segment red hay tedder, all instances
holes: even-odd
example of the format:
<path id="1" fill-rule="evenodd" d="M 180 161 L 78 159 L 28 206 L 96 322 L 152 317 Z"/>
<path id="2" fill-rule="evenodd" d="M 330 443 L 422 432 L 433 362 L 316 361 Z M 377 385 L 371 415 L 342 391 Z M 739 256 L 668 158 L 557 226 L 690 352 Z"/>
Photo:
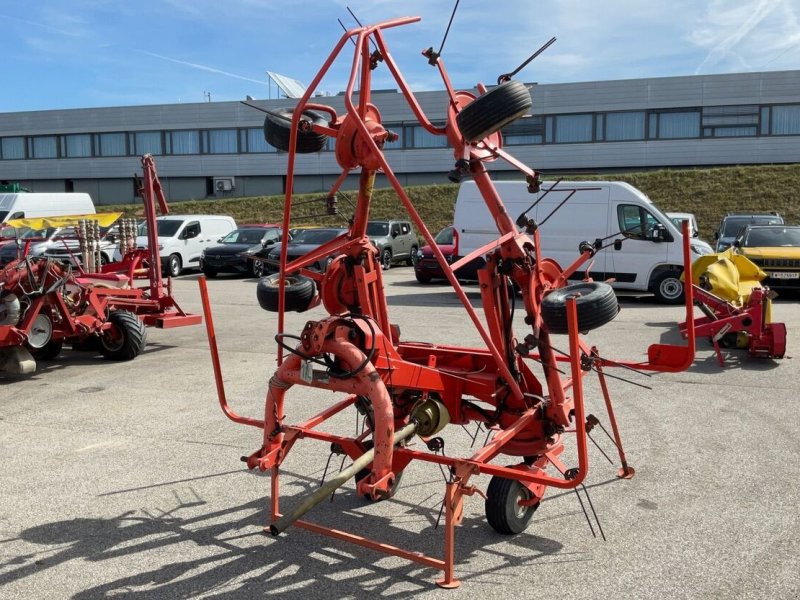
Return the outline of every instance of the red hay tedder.
<path id="1" fill-rule="evenodd" d="M 51 360 L 59 354 L 65 342 L 76 348 L 97 349 L 110 360 L 131 360 L 146 347 L 146 325 L 164 328 L 200 324 L 201 316 L 184 313 L 172 296 L 170 280 L 162 280 L 156 225 L 156 202 L 163 214 L 169 214 L 152 156 L 146 155 L 142 158 L 143 176 L 140 194 L 143 200 L 148 233 L 148 249 L 138 249 L 135 244 L 136 228 L 132 220 L 122 220 L 120 242 L 121 261 L 102 264 L 96 249 L 85 236 L 87 230 L 92 231 L 93 215 L 82 215 L 73 224 L 66 217 L 57 217 L 59 225 L 81 225 L 81 259 L 72 255 L 77 271 L 63 262 L 52 258 L 27 256 L 27 247 L 20 252 L 22 256 L 0 269 L 0 370 L 20 374 L 32 373 L 36 368 L 36 360 Z M 149 279 L 147 287 L 136 287 L 135 279 Z"/>
<path id="2" fill-rule="evenodd" d="M 271 472 L 271 533 L 278 535 L 292 525 L 442 570 L 441 587 L 455 587 L 455 528 L 462 520 L 464 496 L 484 496 L 487 521 L 498 533 L 515 534 L 524 530 L 548 488 L 575 489 L 589 473 L 587 434 L 599 421 L 584 410 L 583 376 L 597 374 L 621 464 L 619 477 L 630 478 L 635 470 L 627 464 L 603 369 L 620 366 L 656 371 L 679 371 L 688 368 L 694 357 L 693 328 L 686 346 L 655 344 L 648 349 L 648 362 L 635 364 L 606 360 L 581 335 L 612 320 L 620 310 L 610 285 L 589 280 L 567 286 L 567 278 L 588 263 L 603 242 L 582 243 L 572 264 L 564 268 L 546 257 L 547 249 L 540 246 L 537 224 L 523 214 L 515 220 L 507 213 L 484 165 L 500 158 L 524 173 L 532 191 L 538 190 L 539 174 L 503 150 L 500 129 L 532 108 L 527 86 L 504 76 L 491 91 L 479 84 L 479 94 L 453 90 L 441 57 L 430 49 L 422 54 L 438 69 L 449 97 L 447 124 L 438 128 L 426 116 L 390 54 L 384 38 L 385 30 L 419 21 L 419 17 L 404 17 L 346 31 L 296 107 L 267 114 L 264 133 L 270 143 L 289 153 L 283 231 L 289 231 L 297 153 L 317 152 L 333 137 L 341 174 L 329 193 L 333 196 L 350 172 L 361 170 L 355 212 L 348 232 L 288 265 L 284 244 L 279 275 L 261 280 L 259 302 L 278 313 L 278 369 L 269 381 L 264 420 L 237 415 L 225 399 L 205 280 L 200 283 L 220 404 L 231 420 L 263 430 L 263 444 L 246 459 L 248 468 Z M 446 136 L 455 153 L 454 177 L 473 177 L 497 226 L 498 240 L 449 265 L 394 173 L 381 148 L 397 136 L 383 126 L 378 108 L 371 103 L 371 72 L 382 65 L 389 70 L 422 127 L 432 134 Z M 365 234 L 375 178 L 382 171 L 434 253 L 485 346 L 476 348 L 404 340 L 390 319 L 376 250 Z M 414 461 L 434 462 L 450 470 L 444 494 L 444 557 L 437 558 L 300 519 L 344 482 L 356 477 L 358 493 L 376 500 L 393 496 L 400 474 Z M 278 500 L 281 464 L 299 441 L 305 438 L 330 443 L 354 462 L 285 513 Z M 329 67 L 352 40 L 355 46 L 342 116 L 329 107 L 310 101 Z M 462 425 L 479 422 L 496 433 L 486 444 L 469 456 L 459 457 L 436 452 L 436 434 L 448 424 Z M 289 424 L 286 413 L 288 392 L 297 385 L 341 392 L 345 397 L 316 416 L 298 424 Z M 483 321 L 453 274 L 460 266 L 483 254 L 487 261 L 479 276 Z M 332 415 L 353 408 L 367 415 L 367 431 L 351 438 L 320 429 Z M 298 337 L 284 331 L 286 310 L 302 311 L 320 303 L 330 316 L 307 323 Z M 514 333 L 512 288 L 519 289 L 528 333 Z M 559 356 L 550 343 L 552 333 L 568 334 L 568 353 Z M 324 274 L 306 268 L 332 253 L 338 255 Z M 576 445 L 577 465 L 566 464 L 560 456 L 568 443 Z M 686 321 L 693 322 L 691 285 L 686 287 Z M 492 476 L 485 493 L 472 482 L 481 474 Z M 413 435 L 422 436 L 429 451 L 407 446 Z M 533 373 L 532 362 L 541 363 L 543 380 Z M 300 340 L 295 348 L 286 343 L 287 339 Z M 684 232 L 685 257 L 690 237 Z"/>

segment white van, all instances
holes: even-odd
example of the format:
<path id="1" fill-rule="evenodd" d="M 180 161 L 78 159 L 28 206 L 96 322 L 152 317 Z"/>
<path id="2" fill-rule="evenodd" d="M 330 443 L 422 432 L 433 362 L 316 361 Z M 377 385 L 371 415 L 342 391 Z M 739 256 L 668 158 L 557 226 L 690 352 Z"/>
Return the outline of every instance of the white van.
<path id="1" fill-rule="evenodd" d="M 12 219 L 45 217 L 71 215 L 95 214 L 95 208 L 90 196 L 85 193 L 51 193 L 22 192 L 0 194 L 0 224 Z"/>
<path id="2" fill-rule="evenodd" d="M 619 250 L 610 247 L 597 253 L 589 275 L 599 281 L 614 278 L 614 288 L 653 292 L 658 300 L 667 303 L 680 303 L 683 297 L 683 286 L 679 278 L 683 269 L 682 234 L 671 220 L 659 210 L 645 194 L 625 182 L 594 181 L 543 183 L 540 192 L 532 194 L 527 191 L 527 183 L 523 181 L 503 181 L 494 183 L 513 222 L 541 197 L 543 199 L 526 215 L 538 224 L 543 255 L 554 259 L 564 268 L 579 257 L 579 244 L 584 241 L 592 242 L 610 236 L 621 238 L 620 232 L 625 231 L 640 237 L 624 239 Z M 463 256 L 497 238 L 498 234 L 495 224 L 474 182 L 468 181 L 461 184 L 455 207 L 454 225 L 460 237 L 459 254 Z M 692 262 L 700 255 L 712 253 L 712 249 L 707 243 L 694 239 L 690 245 Z M 573 274 L 574 279 L 584 278 L 584 271 Z"/>
<path id="3" fill-rule="evenodd" d="M 164 273 L 176 277 L 186 268 L 199 268 L 200 259 L 203 249 L 218 244 L 218 240 L 237 228 L 233 217 L 218 215 L 164 215 L 156 219 L 160 256 Z M 140 248 L 146 248 L 148 243 L 146 225 L 141 224 L 136 244 Z"/>

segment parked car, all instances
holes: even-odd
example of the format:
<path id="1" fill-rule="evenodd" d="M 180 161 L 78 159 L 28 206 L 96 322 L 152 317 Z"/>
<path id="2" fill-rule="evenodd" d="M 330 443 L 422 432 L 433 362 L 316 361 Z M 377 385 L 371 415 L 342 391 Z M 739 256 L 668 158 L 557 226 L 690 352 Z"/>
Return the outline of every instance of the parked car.
<path id="1" fill-rule="evenodd" d="M 305 255 L 346 232 L 347 228 L 312 228 L 308 229 L 298 229 L 287 245 L 287 263 L 295 259 Z M 278 272 L 280 264 L 281 243 L 262 250 L 252 256 L 261 264 L 258 276 Z M 308 267 L 323 272 L 335 256 L 332 254 Z"/>
<path id="2" fill-rule="evenodd" d="M 445 275 L 434 254 L 430 245 L 424 245 L 417 253 L 417 259 L 414 266 L 415 276 L 419 283 L 428 283 L 435 279 L 446 279 Z M 447 226 L 437 233 L 434 239 L 437 246 L 442 252 L 448 263 L 452 263 L 459 254 L 458 234 L 454 226 Z M 484 258 L 478 258 L 460 268 L 456 274 L 458 281 L 477 280 L 477 270 L 485 264 Z"/>
<path id="3" fill-rule="evenodd" d="M 781 289 L 800 289 L 800 226 L 774 225 L 748 225 L 741 230 L 732 244 L 735 252 L 746 257 L 767 273 L 768 277 L 763 283 L 771 288 Z"/>
<path id="4" fill-rule="evenodd" d="M 695 238 L 699 237 L 699 229 L 696 217 L 693 213 L 675 212 L 666 212 L 667 217 L 669 217 L 678 229 L 680 231 L 682 231 L 682 222 L 688 220 L 689 222 L 690 237 Z"/>
<path id="5" fill-rule="evenodd" d="M 71 232 L 66 232 L 61 235 L 61 242 L 53 245 L 44 252 L 44 256 L 56 259 L 62 262 L 77 266 L 81 264 L 82 258 L 80 250 L 80 243 L 73 227 Z M 101 264 L 105 264 L 114 260 L 118 252 L 118 242 L 115 236 L 117 229 L 115 225 L 112 227 L 101 227 L 99 247 Z"/>
<path id="6" fill-rule="evenodd" d="M 718 229 L 714 234 L 714 239 L 716 244 L 715 251 L 720 252 L 726 250 L 737 236 L 742 228 L 748 225 L 760 225 L 783 224 L 785 220 L 777 213 L 732 213 L 727 214 L 722 220 Z"/>
<path id="7" fill-rule="evenodd" d="M 252 225 L 236 229 L 218 240 L 220 245 L 207 248 L 202 251 L 200 262 L 200 268 L 207 277 L 212 278 L 223 272 L 258 275 L 257 271 L 260 262 L 252 260 L 252 256 L 281 240 L 281 230 L 276 226 L 264 226 Z"/>
<path id="8" fill-rule="evenodd" d="M 14 240 L 0 247 L 0 267 L 5 265 L 17 258 L 18 249 L 29 243 L 28 255 L 34 257 L 46 255 L 67 262 L 75 262 L 70 260 L 70 252 L 76 254 L 80 253 L 77 238 L 77 232 L 75 227 L 51 227 L 43 229 L 26 229 L 20 233 L 18 238 L 20 246 Z M 109 262 L 114 254 L 115 244 L 101 241 L 101 256 L 105 262 Z"/>
<path id="9" fill-rule="evenodd" d="M 395 263 L 403 261 L 412 267 L 416 261 L 419 245 L 417 236 L 410 222 L 398 220 L 388 220 L 386 221 L 368 221 L 366 234 L 377 248 L 379 260 L 383 270 L 387 270 Z"/>
<path id="10" fill-rule="evenodd" d="M 164 273 L 173 277 L 179 276 L 185 268 L 199 267 L 202 250 L 218 243 L 219 239 L 237 228 L 233 217 L 217 215 L 166 215 L 156 218 L 159 252 Z M 146 226 L 143 224 L 139 229 L 136 242 L 138 248 L 146 248 L 148 242 Z"/>

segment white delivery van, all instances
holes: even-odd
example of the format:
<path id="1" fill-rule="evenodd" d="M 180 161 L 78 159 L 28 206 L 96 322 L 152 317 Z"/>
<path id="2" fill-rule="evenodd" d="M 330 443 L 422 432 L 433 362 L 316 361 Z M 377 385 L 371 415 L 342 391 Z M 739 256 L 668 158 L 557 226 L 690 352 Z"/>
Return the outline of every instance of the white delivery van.
<path id="1" fill-rule="evenodd" d="M 95 208 L 90 196 L 85 193 L 71 193 L 67 192 L 55 193 L 20 192 L 0 194 L 0 224 L 12 219 L 45 217 L 71 215 L 95 214 Z"/>
<path id="2" fill-rule="evenodd" d="M 186 268 L 199 268 L 202 251 L 207 247 L 219 244 L 218 240 L 237 228 L 233 217 L 218 215 L 166 215 L 156 218 L 159 250 L 164 273 L 176 277 Z M 148 242 L 146 224 L 141 224 L 136 242 L 139 248 L 146 248 Z"/>
<path id="3" fill-rule="evenodd" d="M 657 208 L 648 197 L 639 190 L 624 182 L 590 181 L 581 182 L 561 181 L 557 185 L 544 181 L 538 194 L 529 193 L 525 181 L 502 181 L 494 183 L 513 222 L 537 200 L 542 199 L 527 215 L 538 223 L 543 256 L 555 259 L 564 268 L 579 257 L 579 244 L 584 241 L 592 242 L 625 231 L 629 233 L 618 251 L 612 246 L 597 253 L 589 276 L 599 281 L 613 278 L 614 288 L 653 292 L 658 300 L 667 303 L 680 303 L 683 297 L 683 286 L 679 278 L 683 269 L 683 247 L 682 234 L 672 221 Z M 468 181 L 461 184 L 455 207 L 454 225 L 460 237 L 459 255 L 463 256 L 497 238 L 497 228 L 474 182 Z M 712 253 L 712 248 L 707 243 L 694 239 L 690 245 L 692 262 L 700 255 Z M 582 270 L 572 276 L 576 279 L 584 278 Z"/>

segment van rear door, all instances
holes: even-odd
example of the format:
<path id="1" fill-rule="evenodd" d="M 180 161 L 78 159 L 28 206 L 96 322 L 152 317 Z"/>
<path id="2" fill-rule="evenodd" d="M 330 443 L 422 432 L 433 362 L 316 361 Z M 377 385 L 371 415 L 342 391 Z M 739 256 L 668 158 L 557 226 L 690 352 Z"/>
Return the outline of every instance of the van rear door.
<path id="1" fill-rule="evenodd" d="M 605 186 L 595 189 L 579 190 L 574 192 L 569 183 L 563 183 L 548 193 L 536 207 L 535 219 L 539 226 L 539 231 L 542 257 L 555 259 L 563 269 L 575 261 L 579 256 L 579 244 L 584 241 L 594 243 L 596 239 L 609 236 L 609 189 Z M 585 263 L 571 278 L 582 280 L 588 267 L 590 276 L 598 281 L 606 278 L 606 250 L 597 253 L 589 263 Z"/>

